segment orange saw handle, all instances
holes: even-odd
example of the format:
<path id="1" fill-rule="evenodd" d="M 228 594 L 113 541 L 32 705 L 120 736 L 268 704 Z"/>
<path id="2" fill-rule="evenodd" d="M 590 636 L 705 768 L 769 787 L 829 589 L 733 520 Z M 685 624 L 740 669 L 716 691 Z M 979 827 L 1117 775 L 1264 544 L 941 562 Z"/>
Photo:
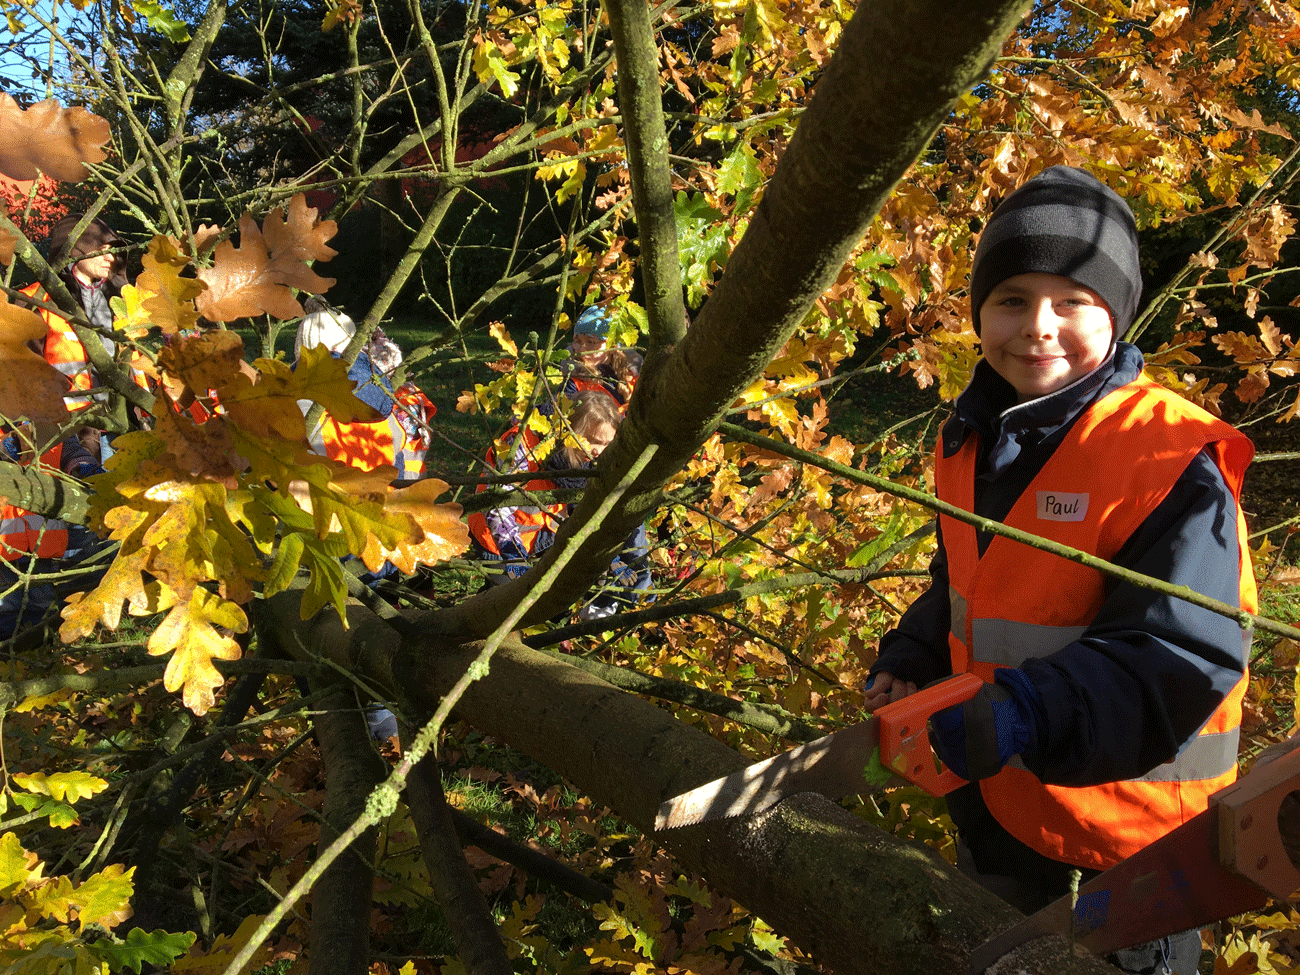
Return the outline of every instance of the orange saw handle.
<path id="1" fill-rule="evenodd" d="M 907 697 L 878 709 L 875 713 L 878 725 L 881 764 L 891 772 L 919 786 L 934 796 L 942 796 L 966 784 L 965 780 L 941 765 L 932 750 L 928 735 L 927 722 L 932 714 L 973 698 L 984 685 L 984 681 L 972 674 L 960 674 L 929 686 Z"/>

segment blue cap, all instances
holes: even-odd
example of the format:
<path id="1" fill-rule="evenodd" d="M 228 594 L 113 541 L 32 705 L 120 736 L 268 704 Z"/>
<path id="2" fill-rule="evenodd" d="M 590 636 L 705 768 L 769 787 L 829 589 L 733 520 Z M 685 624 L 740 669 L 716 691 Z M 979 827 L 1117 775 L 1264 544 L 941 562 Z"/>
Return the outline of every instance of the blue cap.
<path id="1" fill-rule="evenodd" d="M 574 335 L 591 335 L 603 339 L 607 337 L 609 330 L 609 318 L 606 310 L 598 306 L 592 306 L 583 310 L 579 316 L 574 326 Z"/>

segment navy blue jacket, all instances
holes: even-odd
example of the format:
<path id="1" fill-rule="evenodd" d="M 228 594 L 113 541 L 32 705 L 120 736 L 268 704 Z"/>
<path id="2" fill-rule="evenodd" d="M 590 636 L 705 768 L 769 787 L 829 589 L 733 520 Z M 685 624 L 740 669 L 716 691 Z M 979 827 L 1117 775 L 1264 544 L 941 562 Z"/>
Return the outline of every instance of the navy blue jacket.
<path id="1" fill-rule="evenodd" d="M 1104 606 L 1079 640 L 1046 657 L 1030 659 L 1021 666 L 1041 696 L 1039 747 L 1021 757 L 1030 771 L 1049 784 L 1086 785 L 1138 777 L 1177 754 L 1188 743 L 1247 668 L 1247 649 L 1237 622 L 1175 598 L 1112 579 Z M 1121 342 L 1108 362 L 1063 390 L 1019 405 L 1013 388 L 982 360 L 942 432 L 942 451 L 950 457 L 970 434 L 980 438 L 975 494 L 975 513 L 1001 521 L 1089 404 L 1135 379 L 1144 364 L 1137 348 Z M 1115 564 L 1184 586 L 1234 606 L 1240 602 L 1236 504 L 1215 463 L 1203 452 L 1195 457 L 1167 496 L 1115 556 Z M 872 673 L 884 671 L 920 686 L 951 673 L 947 566 L 941 537 L 930 567 L 932 583 L 882 639 Z M 992 536 L 981 532 L 978 543 L 982 554 Z"/>

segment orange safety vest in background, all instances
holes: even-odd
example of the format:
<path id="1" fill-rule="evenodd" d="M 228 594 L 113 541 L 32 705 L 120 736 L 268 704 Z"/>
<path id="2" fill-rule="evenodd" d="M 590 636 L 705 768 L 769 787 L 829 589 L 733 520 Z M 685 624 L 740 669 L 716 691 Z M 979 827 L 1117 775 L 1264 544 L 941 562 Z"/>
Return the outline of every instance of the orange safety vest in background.
<path id="1" fill-rule="evenodd" d="M 90 365 L 85 348 L 67 320 L 47 310 L 38 307 L 33 309 L 47 325 L 48 331 L 44 345 L 44 358 L 71 382 L 69 393 L 87 392 L 99 385 Z M 65 395 L 65 403 L 69 411 L 78 412 L 89 407 L 93 401 L 90 396 Z M 21 293 L 43 302 L 51 300 L 38 282 L 21 289 Z M 130 370 L 131 377 L 137 386 L 148 390 L 147 380 L 142 372 L 133 366 Z"/>
<path id="2" fill-rule="evenodd" d="M 1110 560 L 1166 496 L 1197 454 L 1206 447 L 1237 501 L 1254 448 L 1243 434 L 1143 376 L 1102 398 L 1083 414 L 1007 515 L 1004 524 Z M 1235 780 L 1241 706 L 1247 681 L 1244 675 L 1181 754 L 1138 779 L 1081 787 L 1048 786 L 1014 761 L 997 775 L 979 783 L 986 805 L 1000 824 L 1017 839 L 1051 859 L 1096 870 L 1111 867 L 1206 809 L 1210 795 Z M 996 667 L 1017 667 L 1027 659 L 1047 656 L 1077 640 L 1096 616 L 1108 593 L 1104 573 L 1003 537 L 994 537 L 980 556 L 975 527 L 946 515 L 939 517 L 949 576 L 952 624 L 949 641 L 954 673 L 970 672 L 991 683 Z M 941 442 L 936 459 L 936 492 L 943 501 L 973 512 L 978 438 L 970 435 L 957 453 L 945 459 Z M 1258 603 L 1239 503 L 1240 608 L 1255 613 Z"/>
<path id="3" fill-rule="evenodd" d="M 326 414 L 310 439 L 314 450 L 334 460 L 363 471 L 368 471 L 384 465 L 397 466 L 400 475 L 404 474 L 405 466 L 402 447 L 405 441 L 405 434 L 396 418 L 391 416 L 372 422 L 340 422 Z"/>
<path id="4" fill-rule="evenodd" d="M 523 548 L 529 557 L 549 547 L 566 513 L 566 504 L 558 503 L 543 507 L 524 505 L 514 507 L 514 516 Z M 468 515 L 467 524 L 470 535 L 485 551 L 499 557 L 503 557 L 496 539 L 488 528 L 485 513 L 476 511 Z M 527 471 L 541 471 L 542 465 L 533 456 L 533 450 L 541 441 L 541 437 L 533 431 L 526 429 L 523 454 Z M 557 487 L 550 479 L 538 478 L 527 481 L 523 489 L 530 492 L 552 491 Z M 516 425 L 498 439 L 514 453 L 519 430 Z M 488 451 L 485 459 L 492 469 L 510 473 L 511 463 L 502 468 L 498 467 L 495 443 Z M 480 484 L 475 493 L 486 491 L 488 486 Z"/>
<path id="5" fill-rule="evenodd" d="M 54 519 L 49 519 L 12 504 L 6 499 L 0 498 L 0 560 L 13 561 L 29 554 L 42 558 L 60 558 L 66 553 L 69 541 L 67 523 Z M 42 465 L 57 470 L 61 461 L 62 444 L 58 444 L 42 455 Z"/>

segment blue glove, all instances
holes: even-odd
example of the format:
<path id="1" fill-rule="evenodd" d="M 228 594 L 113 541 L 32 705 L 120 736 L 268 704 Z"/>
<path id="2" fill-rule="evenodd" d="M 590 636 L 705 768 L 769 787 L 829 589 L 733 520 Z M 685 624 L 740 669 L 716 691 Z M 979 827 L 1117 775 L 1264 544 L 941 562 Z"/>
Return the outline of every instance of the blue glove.
<path id="1" fill-rule="evenodd" d="M 1037 748 L 1042 702 L 1039 692 L 1022 670 L 1000 667 L 995 674 L 995 683 L 986 685 L 970 700 L 934 714 L 929 721 L 929 737 L 935 753 L 948 768 L 967 781 L 976 781 L 996 775 L 1011 758 Z"/>

